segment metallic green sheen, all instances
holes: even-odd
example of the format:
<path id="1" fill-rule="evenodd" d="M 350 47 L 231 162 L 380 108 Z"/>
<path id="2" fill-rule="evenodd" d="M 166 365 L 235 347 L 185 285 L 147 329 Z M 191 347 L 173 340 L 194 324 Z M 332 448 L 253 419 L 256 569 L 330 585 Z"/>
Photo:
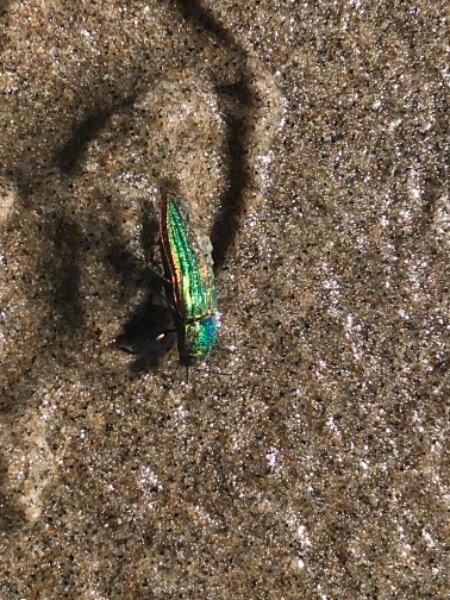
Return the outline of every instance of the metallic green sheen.
<path id="1" fill-rule="evenodd" d="M 204 360 L 207 355 L 216 343 L 217 337 L 217 325 L 214 317 L 207 317 L 202 319 L 185 323 L 183 333 L 184 339 L 181 345 L 180 354 L 181 362 L 185 364 L 191 364 Z"/>
<path id="2" fill-rule="evenodd" d="M 161 238 L 163 259 L 167 278 L 171 281 L 171 288 L 174 304 L 181 322 L 180 349 L 180 355 L 182 362 L 189 363 L 203 360 L 215 344 L 217 337 L 217 325 L 215 321 L 215 314 L 217 310 L 217 299 L 211 260 L 200 245 L 200 239 L 189 231 L 180 205 L 180 201 L 172 195 L 163 196 L 161 215 Z"/>

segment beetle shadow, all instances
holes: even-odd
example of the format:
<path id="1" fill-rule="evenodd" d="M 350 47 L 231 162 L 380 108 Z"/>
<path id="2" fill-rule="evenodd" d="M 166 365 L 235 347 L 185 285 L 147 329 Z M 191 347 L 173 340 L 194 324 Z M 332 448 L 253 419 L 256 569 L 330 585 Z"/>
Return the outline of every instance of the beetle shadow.
<path id="1" fill-rule="evenodd" d="M 164 277 L 153 267 L 142 268 L 131 253 L 116 243 L 109 251 L 107 257 L 110 263 L 123 280 L 123 284 L 126 288 L 134 279 L 134 287 L 146 288 L 146 297 L 134 310 L 123 326 L 121 331 L 114 341 L 115 346 L 135 357 L 130 364 L 130 369 L 136 372 L 145 371 L 158 365 L 162 357 L 172 348 L 177 337 L 174 311 L 167 301 L 164 288 Z M 159 228 L 155 210 L 150 200 L 144 200 L 142 207 L 141 220 L 142 224 L 144 257 L 147 265 L 154 264 L 155 249 L 158 242 Z"/>
<path id="2" fill-rule="evenodd" d="M 130 354 L 135 357 L 129 366 L 131 370 L 136 372 L 145 371 L 158 365 L 161 359 L 173 346 L 177 337 L 173 312 L 169 308 L 164 296 L 153 290 L 148 294 L 146 299 L 138 306 L 123 327 L 121 332 L 114 341 L 117 348 Z"/>

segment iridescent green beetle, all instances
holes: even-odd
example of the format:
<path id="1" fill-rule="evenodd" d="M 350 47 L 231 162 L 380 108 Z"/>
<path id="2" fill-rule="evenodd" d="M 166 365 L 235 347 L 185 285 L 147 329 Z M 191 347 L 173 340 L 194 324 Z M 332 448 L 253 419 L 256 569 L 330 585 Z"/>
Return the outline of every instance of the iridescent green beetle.
<path id="1" fill-rule="evenodd" d="M 160 230 L 161 252 L 166 280 L 166 292 L 175 309 L 175 318 L 178 335 L 178 346 L 181 364 L 189 366 L 203 361 L 214 346 L 217 339 L 217 297 L 215 289 L 211 255 L 211 245 L 209 239 L 204 236 L 196 235 L 189 229 L 182 206 L 182 201 L 172 193 L 164 191 L 162 195 L 160 215 Z"/>

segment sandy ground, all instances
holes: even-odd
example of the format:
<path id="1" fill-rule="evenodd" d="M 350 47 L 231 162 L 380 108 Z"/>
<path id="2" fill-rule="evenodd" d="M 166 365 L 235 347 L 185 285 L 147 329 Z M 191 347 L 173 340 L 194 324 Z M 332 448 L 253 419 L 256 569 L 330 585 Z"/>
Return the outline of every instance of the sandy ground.
<path id="1" fill-rule="evenodd" d="M 0 600 L 123 600 L 192 599 L 417 600 L 450 598 L 449 255 L 450 248 L 449 151 L 449 12 L 446 0 L 300 2 L 283 0 L 125 1 L 2 0 L 0 12 Z M 148 267 L 160 268 L 155 218 L 161 181 L 174 183 L 191 208 L 192 230 L 211 235 L 221 318 L 220 341 L 202 368 L 191 369 L 188 382 L 175 348 L 164 355 L 158 367 L 139 374 L 129 369 L 132 359 L 112 342 L 154 290 Z"/>

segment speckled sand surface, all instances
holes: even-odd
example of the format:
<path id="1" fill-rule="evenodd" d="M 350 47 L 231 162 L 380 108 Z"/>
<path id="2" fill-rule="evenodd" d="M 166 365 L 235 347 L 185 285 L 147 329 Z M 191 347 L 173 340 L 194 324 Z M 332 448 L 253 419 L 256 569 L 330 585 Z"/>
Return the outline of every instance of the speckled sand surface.
<path id="1" fill-rule="evenodd" d="M 176 0 L 116 1 L 2 0 L 0 12 L 0 600 L 115 600 L 192 599 L 421 600 L 450 598 L 449 303 L 450 204 L 449 195 L 449 8 L 447 0 L 249 1 Z M 165 178 L 176 184 L 191 206 L 194 228 L 212 233 L 221 316 L 220 342 L 203 368 L 192 371 L 188 383 L 174 347 L 155 370 L 140 375 L 129 371 L 130 357 L 111 343 L 149 293 L 148 265 L 159 266 L 154 223 L 158 187 Z"/>

